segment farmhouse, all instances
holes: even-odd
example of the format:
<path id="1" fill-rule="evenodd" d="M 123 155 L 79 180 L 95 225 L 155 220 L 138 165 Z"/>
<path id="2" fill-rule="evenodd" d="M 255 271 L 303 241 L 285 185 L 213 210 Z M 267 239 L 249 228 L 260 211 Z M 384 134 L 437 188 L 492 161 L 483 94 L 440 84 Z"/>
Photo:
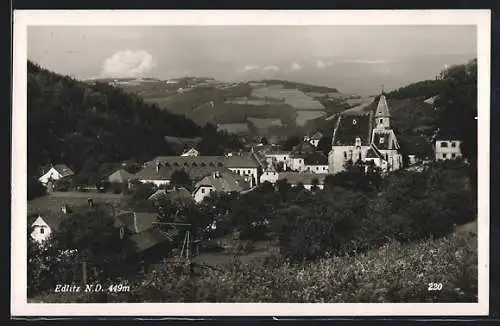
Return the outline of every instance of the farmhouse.
<path id="1" fill-rule="evenodd" d="M 171 175 L 175 171 L 182 170 L 188 174 L 193 181 L 198 181 L 216 171 L 223 172 L 233 171 L 244 176 L 249 176 L 253 186 L 258 181 L 258 170 L 259 164 L 252 155 L 246 154 L 241 155 L 223 156 L 160 156 L 151 161 L 146 163 L 142 169 L 134 175 L 134 179 L 144 183 L 152 183 L 157 186 L 170 184 Z"/>
<path id="2" fill-rule="evenodd" d="M 50 167 L 48 171 L 45 173 L 38 179 L 42 184 L 47 185 L 48 182 L 52 180 L 58 180 L 64 178 L 69 177 L 74 175 L 74 173 L 67 165 L 63 164 L 58 164 Z"/>
<path id="3" fill-rule="evenodd" d="M 436 140 L 434 145 L 435 151 L 435 157 L 436 161 L 440 160 L 444 160 L 457 159 L 462 157 L 460 146 L 461 146 L 461 141 L 456 139 L 450 138 L 452 139 L 440 139 Z"/>
<path id="4" fill-rule="evenodd" d="M 397 170 L 402 168 L 402 156 L 399 152 L 400 147 L 395 134 L 390 125 L 391 118 L 385 95 L 381 94 L 376 110 L 375 115 L 371 111 L 367 114 L 342 114 L 338 117 L 333 134 L 332 143 L 332 148 L 329 154 L 329 172 L 335 174 L 344 170 L 344 166 L 347 161 L 355 162 L 359 160 L 364 162 L 368 161 L 372 161 L 385 172 Z"/>
<path id="5" fill-rule="evenodd" d="M 161 246 L 172 241 L 176 233 L 175 229 L 170 232 L 164 232 L 154 223 L 157 222 L 157 214 L 147 213 L 141 212 L 125 211 L 118 213 L 115 217 L 115 227 L 119 229 L 120 238 L 124 241 L 123 246 L 126 252 L 133 254 L 150 252 L 157 248 L 161 250 Z"/>
<path id="6" fill-rule="evenodd" d="M 202 202 L 205 197 L 209 196 L 211 192 L 222 192 L 226 193 L 237 192 L 242 192 L 250 189 L 250 183 L 243 177 L 236 174 L 232 172 L 222 172 L 216 171 L 211 176 L 207 176 L 197 183 L 193 192 L 193 196 L 196 203 Z"/>
<path id="7" fill-rule="evenodd" d="M 328 164 L 328 157 L 323 154 L 322 152 L 315 152 L 304 157 L 304 165 L 303 170 L 310 172 L 322 174 L 327 174 L 329 169 Z"/>
<path id="8" fill-rule="evenodd" d="M 262 170 L 264 171 L 260 177 L 260 183 L 269 182 L 273 184 L 278 180 L 278 173 L 272 164 L 270 164 Z"/>
<path id="9" fill-rule="evenodd" d="M 319 174 L 307 172 L 281 172 L 278 177 L 278 181 L 282 180 L 286 180 L 292 187 L 302 184 L 305 189 L 310 190 L 316 185 L 319 189 L 324 189 L 324 181 L 327 175 L 328 174 Z"/>

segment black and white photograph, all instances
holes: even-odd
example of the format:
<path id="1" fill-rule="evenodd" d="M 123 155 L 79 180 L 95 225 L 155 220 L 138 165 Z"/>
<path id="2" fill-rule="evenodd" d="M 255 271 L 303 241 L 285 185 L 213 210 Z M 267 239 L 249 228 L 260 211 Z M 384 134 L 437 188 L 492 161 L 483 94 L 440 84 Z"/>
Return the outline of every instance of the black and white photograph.
<path id="1" fill-rule="evenodd" d="M 12 215 L 12 305 L 20 314 L 59 315 L 153 314 L 158 315 L 267 315 L 488 314 L 489 281 L 489 202 L 490 16 L 488 11 L 290 11 L 199 11 L 184 12 L 54 11 L 14 13 L 14 67 Z"/>

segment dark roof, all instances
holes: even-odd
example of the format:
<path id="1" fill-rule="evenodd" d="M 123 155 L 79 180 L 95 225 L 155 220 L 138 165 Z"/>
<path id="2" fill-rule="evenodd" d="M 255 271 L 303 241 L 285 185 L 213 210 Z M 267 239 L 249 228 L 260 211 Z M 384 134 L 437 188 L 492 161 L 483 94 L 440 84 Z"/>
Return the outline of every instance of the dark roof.
<path id="1" fill-rule="evenodd" d="M 278 176 L 278 180 L 284 180 L 286 179 L 288 183 L 295 185 L 299 183 L 301 183 L 305 185 L 312 185 L 314 179 L 317 179 L 319 182 L 319 184 L 323 184 L 324 180 L 328 174 L 305 173 L 303 172 L 281 172 Z"/>
<path id="2" fill-rule="evenodd" d="M 39 213 L 37 217 L 41 217 L 50 228 L 51 230 L 55 231 L 59 230 L 59 227 L 64 217 L 63 213 L 55 212 L 50 211 L 50 212 Z M 32 222 L 32 226 L 33 225 L 37 218 L 35 218 L 36 219 Z"/>
<path id="3" fill-rule="evenodd" d="M 369 158 L 377 158 L 384 159 L 384 157 L 382 154 L 374 144 L 371 144 L 370 147 L 367 152 L 366 157 Z"/>
<path id="4" fill-rule="evenodd" d="M 115 226 L 118 227 L 125 226 L 130 232 L 135 233 L 140 233 L 153 227 L 154 227 L 154 223 L 157 219 L 157 214 L 153 213 L 139 212 L 126 211 L 120 213 L 115 216 Z"/>
<path id="5" fill-rule="evenodd" d="M 390 117 L 390 114 L 388 106 L 385 95 L 382 94 L 379 99 L 379 101 L 376 110 L 375 117 Z"/>
<path id="6" fill-rule="evenodd" d="M 227 157 L 223 156 L 160 156 L 151 161 L 146 163 L 145 167 L 135 174 L 133 178 L 141 180 L 170 180 L 172 173 L 177 170 L 183 170 L 189 175 L 191 179 L 198 180 L 216 171 L 227 172 L 229 168 L 255 168 L 259 167 L 259 162 L 250 154 L 246 153 Z M 160 163 L 159 171 L 157 171 L 157 164 Z"/>
<path id="7" fill-rule="evenodd" d="M 297 145 L 293 147 L 293 152 L 295 153 L 306 152 L 310 153 L 314 151 L 316 151 L 316 149 L 310 142 L 306 141 L 302 141 Z"/>
<path id="8" fill-rule="evenodd" d="M 58 164 L 53 166 L 53 168 L 63 177 L 74 175 L 74 173 L 67 165 L 63 164 Z"/>
<path id="9" fill-rule="evenodd" d="M 258 168 L 260 165 L 256 158 L 251 154 L 253 153 L 246 153 L 244 154 L 238 154 L 230 156 L 227 157 L 227 161 L 225 164 L 226 167 L 231 168 Z"/>
<path id="10" fill-rule="evenodd" d="M 240 192 L 249 189 L 250 187 L 243 177 L 232 172 L 220 172 L 217 176 L 211 175 L 204 178 L 196 184 L 195 193 L 199 187 L 205 186 L 209 186 L 213 187 L 215 191 L 226 192 Z"/>
<path id="11" fill-rule="evenodd" d="M 229 171 L 228 169 L 221 166 L 217 163 L 207 164 L 203 162 L 198 164 L 195 162 L 190 165 L 179 164 L 175 162 L 173 163 L 164 163 L 160 168 L 158 172 L 154 163 L 149 164 L 134 175 L 134 178 L 140 180 L 170 180 L 173 172 L 182 170 L 188 174 L 192 180 L 199 180 L 204 177 L 216 171 Z"/>
<path id="12" fill-rule="evenodd" d="M 307 165 L 327 165 L 328 163 L 328 157 L 326 156 L 321 152 L 314 152 L 304 157 L 304 164 Z"/>
<path id="13" fill-rule="evenodd" d="M 357 137 L 361 138 L 361 145 L 365 146 L 369 145 L 371 136 L 372 122 L 373 122 L 371 114 L 359 114 L 357 115 L 340 115 L 338 118 L 336 127 L 333 134 L 332 143 L 333 146 L 354 146 Z"/>
<path id="14" fill-rule="evenodd" d="M 319 140 L 323 137 L 322 133 L 318 131 L 319 132 L 314 133 L 310 138 L 312 140 Z"/>
<path id="15" fill-rule="evenodd" d="M 142 252 L 164 242 L 173 240 L 173 235 L 162 231 L 155 227 L 156 228 L 151 228 L 140 233 L 132 235 L 128 237 L 124 246 L 130 251 L 135 252 Z"/>

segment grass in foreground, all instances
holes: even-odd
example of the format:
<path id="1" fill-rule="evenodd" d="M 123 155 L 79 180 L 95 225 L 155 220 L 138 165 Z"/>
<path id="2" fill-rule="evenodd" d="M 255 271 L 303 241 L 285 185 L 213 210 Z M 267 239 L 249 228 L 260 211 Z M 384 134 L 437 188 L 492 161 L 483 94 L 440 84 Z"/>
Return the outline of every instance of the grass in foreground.
<path id="1" fill-rule="evenodd" d="M 226 268 L 218 268 L 197 264 L 166 264 L 137 281 L 130 283 L 130 293 L 64 294 L 51 293 L 37 299 L 46 302 L 296 302 L 300 303 L 387 302 L 477 302 L 477 238 L 473 232 L 457 232 L 440 239 L 423 241 L 408 245 L 392 242 L 378 249 L 350 257 L 335 256 L 310 263 L 293 265 L 278 258 L 269 260 L 263 264 L 242 264 L 236 261 Z M 429 291 L 429 283 L 443 284 L 441 290 Z"/>

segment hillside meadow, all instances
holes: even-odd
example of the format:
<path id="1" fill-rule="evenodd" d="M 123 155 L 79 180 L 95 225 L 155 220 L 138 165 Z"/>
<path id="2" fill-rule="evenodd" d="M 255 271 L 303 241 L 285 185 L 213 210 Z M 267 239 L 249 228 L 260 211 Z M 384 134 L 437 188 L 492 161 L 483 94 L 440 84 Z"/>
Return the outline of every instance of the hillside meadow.
<path id="1" fill-rule="evenodd" d="M 458 231 L 439 239 L 429 239 L 411 244 L 403 244 L 393 241 L 388 243 L 380 248 L 363 253 L 343 256 L 337 255 L 307 263 L 293 264 L 277 256 L 261 261 L 257 261 L 243 264 L 238 256 L 234 256 L 230 265 L 224 268 L 194 263 L 168 263 L 161 265 L 136 281 L 128 281 L 131 292 L 90 294 L 78 293 L 58 294 L 50 293 L 33 299 L 37 302 L 238 302 L 340 303 L 415 302 L 477 302 L 477 244 L 476 231 L 470 232 Z M 429 291 L 429 283 L 443 284 L 440 291 Z"/>

